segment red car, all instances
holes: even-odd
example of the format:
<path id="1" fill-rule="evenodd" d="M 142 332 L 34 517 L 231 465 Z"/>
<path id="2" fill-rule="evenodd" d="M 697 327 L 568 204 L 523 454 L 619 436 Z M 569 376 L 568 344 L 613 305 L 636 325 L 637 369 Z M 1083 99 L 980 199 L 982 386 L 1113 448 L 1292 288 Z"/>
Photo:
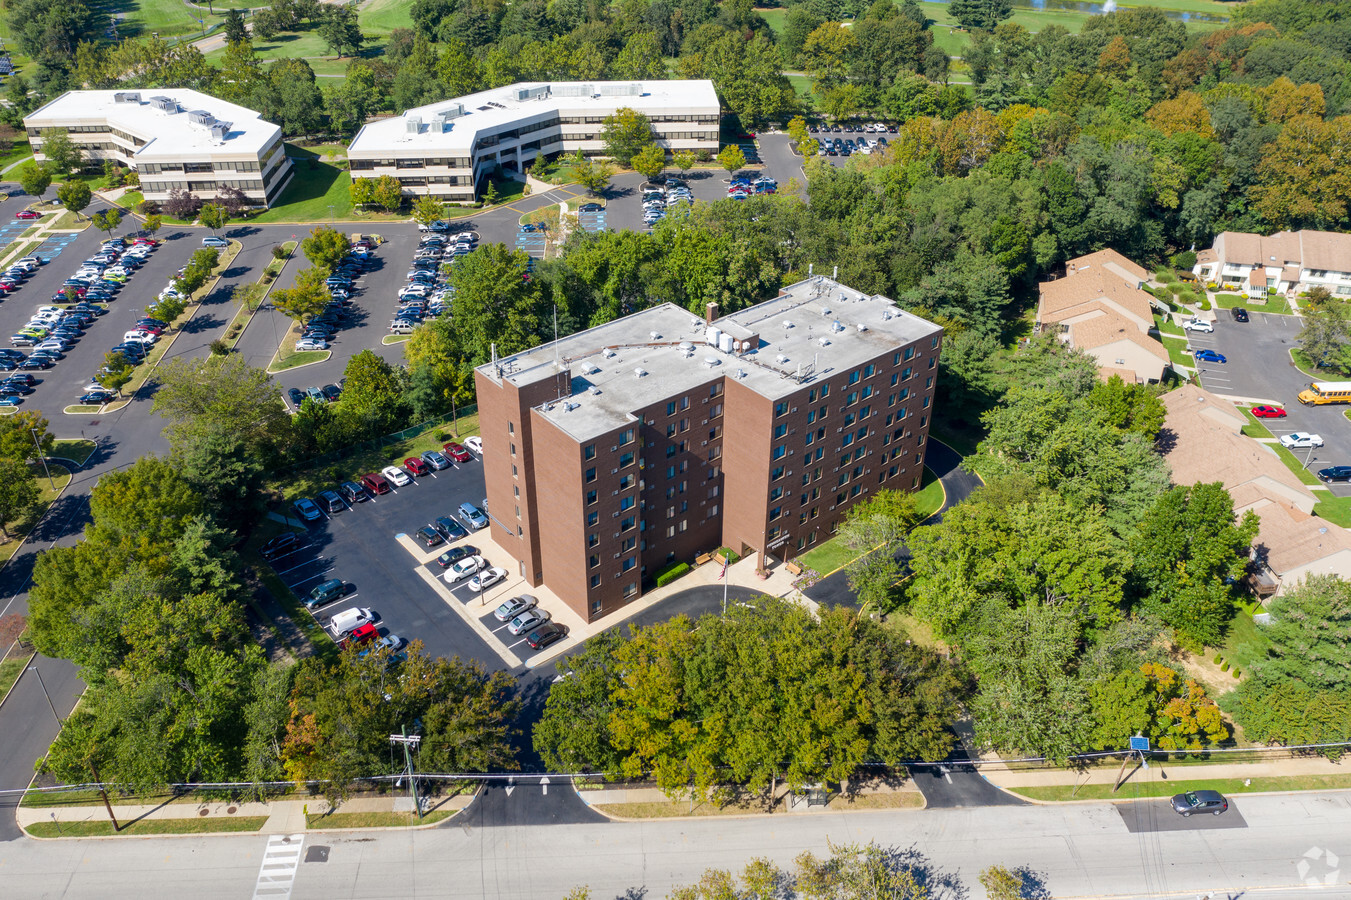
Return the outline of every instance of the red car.
<path id="1" fill-rule="evenodd" d="M 420 477 L 430 474 L 432 470 L 428 464 L 419 457 L 410 457 L 404 461 L 404 466 L 412 475 Z"/>
<path id="2" fill-rule="evenodd" d="M 16 218 L 22 220 L 31 220 L 41 218 L 41 213 L 28 209 L 19 211 L 15 215 Z"/>
<path id="3" fill-rule="evenodd" d="M 378 638 L 379 632 L 375 625 L 368 622 L 354 629 L 338 643 L 342 649 L 359 646 Z"/>
<path id="4" fill-rule="evenodd" d="M 157 246 L 158 242 L 154 239 L 146 237 L 139 237 L 132 240 L 133 245 L 143 245 L 152 247 Z"/>
<path id="5" fill-rule="evenodd" d="M 472 456 L 463 446 L 456 442 L 448 442 L 443 445 L 443 452 L 458 462 L 464 463 L 472 460 Z"/>
<path id="6" fill-rule="evenodd" d="M 1255 417 L 1262 418 L 1283 418 L 1287 415 L 1286 410 L 1280 407 L 1263 405 L 1252 407 L 1252 413 Z"/>

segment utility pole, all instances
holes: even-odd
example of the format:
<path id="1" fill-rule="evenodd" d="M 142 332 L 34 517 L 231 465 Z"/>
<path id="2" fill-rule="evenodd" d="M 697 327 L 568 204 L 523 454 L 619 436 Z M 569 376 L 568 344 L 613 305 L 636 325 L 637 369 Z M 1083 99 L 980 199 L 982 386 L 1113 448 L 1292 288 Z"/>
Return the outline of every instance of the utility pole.
<path id="1" fill-rule="evenodd" d="M 96 768 L 91 754 L 89 761 L 92 776 L 97 785 L 115 831 L 120 831 L 120 825 L 116 818 L 110 803 L 105 787 L 101 781 Z"/>
<path id="2" fill-rule="evenodd" d="M 417 735 L 411 736 L 406 735 L 406 726 L 403 726 L 400 735 L 390 735 L 390 742 L 402 745 L 405 757 L 411 795 L 418 818 L 422 817 L 421 807 L 417 793 L 413 766 L 409 746 L 417 747 L 420 743 L 421 737 Z"/>

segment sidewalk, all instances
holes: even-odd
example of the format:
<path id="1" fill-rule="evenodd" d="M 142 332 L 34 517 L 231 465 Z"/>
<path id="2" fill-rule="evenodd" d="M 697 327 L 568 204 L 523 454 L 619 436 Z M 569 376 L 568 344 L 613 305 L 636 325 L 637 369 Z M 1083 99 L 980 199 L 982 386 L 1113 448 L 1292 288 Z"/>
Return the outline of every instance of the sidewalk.
<path id="1" fill-rule="evenodd" d="M 1351 774 L 1351 765 L 1345 765 L 1320 757 L 1306 757 L 1247 763 L 1175 764 L 1155 759 L 1150 760 L 1151 770 L 1165 772 L 1167 780 L 1178 782 L 1217 779 L 1251 779 L 1255 781 L 1262 778 Z M 994 785 L 1003 788 L 1012 788 L 1066 785 L 1115 784 L 1121 768 L 1120 759 L 1084 772 L 1062 769 L 1050 769 L 1031 771 L 1013 771 L 1004 763 L 982 764 L 978 772 Z M 1131 772 L 1138 764 L 1133 762 L 1127 765 L 1127 773 Z"/>
<path id="2" fill-rule="evenodd" d="M 268 817 L 256 834 L 294 834 L 309 830 L 324 831 L 323 827 L 309 829 L 306 815 L 321 815 L 330 812 L 328 801 L 315 797 L 304 800 L 287 800 L 270 802 L 166 802 L 158 804 L 115 804 L 113 808 L 119 822 L 124 827 L 132 822 L 152 820 L 236 819 L 250 817 Z M 108 822 L 106 807 L 100 804 L 85 806 L 43 807 L 37 808 L 18 806 L 15 819 L 21 828 L 41 823 L 60 822 Z M 412 813 L 413 805 L 409 796 L 391 796 L 354 799 L 344 802 L 335 812 L 339 814 L 366 813 Z M 474 793 L 453 796 L 435 804 L 434 809 L 463 811 L 475 797 Z"/>

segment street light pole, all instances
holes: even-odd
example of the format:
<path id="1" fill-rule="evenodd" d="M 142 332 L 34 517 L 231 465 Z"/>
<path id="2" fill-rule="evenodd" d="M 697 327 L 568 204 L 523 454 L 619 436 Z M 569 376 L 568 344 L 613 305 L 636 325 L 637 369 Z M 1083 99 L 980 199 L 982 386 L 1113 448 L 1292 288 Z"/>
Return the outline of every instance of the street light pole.
<path id="1" fill-rule="evenodd" d="M 33 438 L 37 454 L 42 463 L 45 472 L 49 480 L 52 490 L 55 491 L 54 479 L 52 477 L 46 461 L 46 457 L 42 452 L 37 436 L 35 428 L 30 428 L 30 434 Z"/>

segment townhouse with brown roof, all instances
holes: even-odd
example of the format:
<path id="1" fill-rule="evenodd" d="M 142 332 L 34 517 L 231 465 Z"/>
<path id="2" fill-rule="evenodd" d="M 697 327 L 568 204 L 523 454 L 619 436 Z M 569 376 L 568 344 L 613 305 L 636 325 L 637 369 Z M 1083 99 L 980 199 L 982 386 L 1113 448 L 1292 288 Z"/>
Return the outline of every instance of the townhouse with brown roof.
<path id="1" fill-rule="evenodd" d="M 1153 297 L 1141 288 L 1149 276 L 1146 271 L 1116 251 L 1106 249 L 1067 262 L 1065 277 L 1041 283 L 1036 325 L 1039 331 L 1056 330 L 1063 341 L 1094 356 L 1099 365 L 1099 375 L 1105 379 L 1117 374 L 1129 383 L 1151 383 L 1160 381 L 1171 363 L 1167 352 L 1151 334 Z"/>
<path id="2" fill-rule="evenodd" d="M 1232 497 L 1237 516 L 1252 509 L 1261 522 L 1252 550 L 1251 583 L 1260 597 L 1272 596 L 1310 574 L 1334 574 L 1351 579 L 1351 532 L 1313 514 L 1317 496 L 1278 458 L 1273 448 L 1240 433 L 1247 420 L 1232 403 L 1189 383 L 1162 396 L 1167 418 L 1159 437 L 1160 450 L 1171 467 L 1175 484 L 1188 485 L 1200 482 L 1221 482 Z"/>
<path id="3" fill-rule="evenodd" d="M 1223 232 L 1216 236 L 1212 247 L 1199 252 L 1193 271 L 1202 281 L 1213 281 L 1242 291 L 1253 300 L 1264 300 L 1269 289 L 1282 294 L 1306 292 L 1314 287 L 1323 287 L 1340 297 L 1351 297 L 1351 235 L 1332 232 L 1303 230 L 1294 232 L 1284 231 L 1268 236 L 1238 232 Z"/>

